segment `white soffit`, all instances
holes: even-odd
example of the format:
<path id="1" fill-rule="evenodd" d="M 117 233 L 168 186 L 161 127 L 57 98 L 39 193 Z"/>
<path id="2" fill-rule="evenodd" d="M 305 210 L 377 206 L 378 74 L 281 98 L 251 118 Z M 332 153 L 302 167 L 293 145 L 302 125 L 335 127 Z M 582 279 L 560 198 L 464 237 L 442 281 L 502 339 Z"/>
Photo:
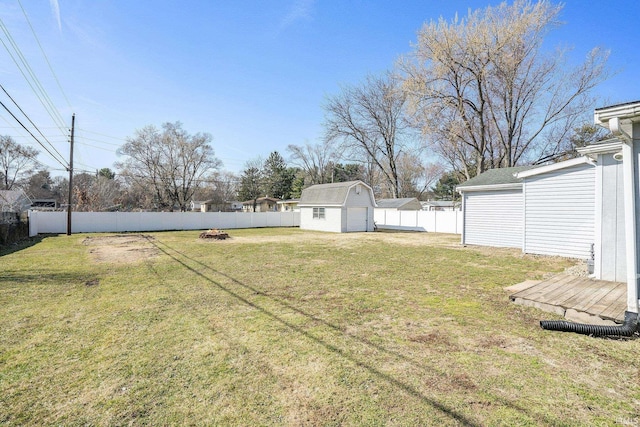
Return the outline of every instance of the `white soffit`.
<path id="1" fill-rule="evenodd" d="M 596 109 L 594 113 L 594 122 L 599 125 L 603 125 L 613 118 L 617 118 L 621 120 L 630 119 L 633 121 L 640 119 L 640 102 L 633 102 L 630 103 L 612 106 L 599 109 Z"/>
<path id="2" fill-rule="evenodd" d="M 583 147 L 577 148 L 578 152 L 583 155 L 604 154 L 611 153 L 615 153 L 620 151 L 622 146 L 622 141 L 618 139 L 613 139 L 604 142 L 590 145 Z"/>
<path id="3" fill-rule="evenodd" d="M 525 178 L 559 170 L 583 164 L 589 164 L 595 166 L 595 162 L 591 159 L 585 156 L 581 156 L 583 157 L 576 158 L 561 162 L 524 171 L 516 173 L 515 176 L 518 178 Z"/>

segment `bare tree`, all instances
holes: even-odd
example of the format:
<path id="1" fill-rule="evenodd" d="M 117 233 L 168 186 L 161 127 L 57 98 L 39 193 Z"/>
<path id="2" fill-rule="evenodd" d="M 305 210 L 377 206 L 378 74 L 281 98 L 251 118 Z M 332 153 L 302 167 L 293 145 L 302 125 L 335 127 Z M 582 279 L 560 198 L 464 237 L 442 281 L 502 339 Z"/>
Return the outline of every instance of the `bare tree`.
<path id="1" fill-rule="evenodd" d="M 332 145 L 325 141 L 314 145 L 307 143 L 303 146 L 293 145 L 286 147 L 290 154 L 290 163 L 300 168 L 303 172 L 305 176 L 305 186 L 331 182 L 331 168 L 337 157 Z"/>
<path id="2" fill-rule="evenodd" d="M 507 167 L 531 161 L 558 151 L 562 141 L 592 104 L 591 90 L 609 76 L 605 65 L 609 54 L 598 49 L 591 50 L 584 63 L 573 69 L 567 69 L 565 62 L 565 51 L 559 50 L 548 54 L 542 51 L 544 36 L 555 26 L 562 7 L 543 0 L 536 3 L 526 0 L 517 0 L 511 4 L 506 3 L 469 13 L 465 19 L 456 18 L 449 23 L 443 19 L 425 24 L 418 34 L 418 41 L 412 55 L 400 63 L 406 91 L 418 125 L 445 160 L 469 178 L 490 168 Z"/>
<path id="3" fill-rule="evenodd" d="M 183 130 L 180 122 L 163 124 L 161 131 L 153 126 L 149 126 L 137 131 L 133 138 L 129 138 L 120 151 L 129 158 L 117 164 L 121 171 L 121 176 L 125 177 L 130 183 L 142 188 L 148 187 L 153 193 L 153 198 L 159 210 L 172 210 L 176 205 L 182 211 L 186 210 L 196 189 L 205 175 L 218 168 L 222 163 L 214 156 L 214 152 L 210 144 L 212 137 L 206 133 L 198 133 L 192 136 Z"/>
<path id="4" fill-rule="evenodd" d="M 229 202 L 236 201 L 240 178 L 232 172 L 226 171 L 215 171 L 204 180 L 204 185 L 199 188 L 193 196 L 194 200 L 205 200 L 210 201 L 212 211 L 225 211 L 229 209 Z"/>
<path id="5" fill-rule="evenodd" d="M 376 165 L 383 175 L 386 182 L 392 190 L 393 197 L 398 197 L 400 192 L 398 158 L 412 140 L 409 126 L 404 117 L 406 96 L 397 83 L 388 73 L 380 77 L 369 76 L 361 86 L 345 86 L 339 95 L 329 98 L 325 106 L 326 114 L 325 129 L 326 141 L 340 141 L 346 151 L 355 157 L 347 160 L 363 159 Z"/>
<path id="6" fill-rule="evenodd" d="M 439 163 L 427 162 L 417 154 L 408 153 L 402 155 L 398 160 L 400 174 L 399 178 L 400 186 L 400 197 L 415 197 L 419 199 L 423 196 L 424 192 L 431 188 L 440 177 L 444 171 L 444 167 Z"/>
<path id="7" fill-rule="evenodd" d="M 120 184 L 115 178 L 115 174 L 107 168 L 103 168 L 94 175 L 86 173 L 81 173 L 76 175 L 73 180 L 74 186 L 73 193 L 75 206 L 73 210 L 82 211 L 104 211 L 119 208 L 118 204 L 122 194 Z"/>
<path id="8" fill-rule="evenodd" d="M 37 163 L 36 158 L 38 151 L 31 147 L 27 146 L 23 146 L 14 141 L 10 136 L 0 136 L 0 175 L 2 178 L 2 189 L 7 190 L 11 190 L 21 178 L 31 174 L 35 168 Z"/>

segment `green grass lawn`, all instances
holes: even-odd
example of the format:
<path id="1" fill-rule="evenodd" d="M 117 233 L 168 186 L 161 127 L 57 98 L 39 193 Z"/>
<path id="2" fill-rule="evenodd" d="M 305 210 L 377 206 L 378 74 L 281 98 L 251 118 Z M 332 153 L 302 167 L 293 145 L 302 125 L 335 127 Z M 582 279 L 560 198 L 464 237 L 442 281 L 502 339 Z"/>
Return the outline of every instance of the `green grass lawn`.
<path id="1" fill-rule="evenodd" d="M 232 239 L 223 242 L 197 239 L 199 232 L 148 233 L 141 241 L 126 245 L 99 246 L 107 234 L 52 236 L 0 256 L 0 425 L 397 425 L 507 425 L 640 425 L 640 340 L 612 340 L 541 330 L 537 321 L 554 316 L 510 303 L 504 287 L 551 272 L 559 272 L 573 263 L 559 258 L 524 256 L 517 250 L 460 247 L 458 236 L 423 233 L 364 233 L 341 235 L 286 229 L 230 230 Z"/>

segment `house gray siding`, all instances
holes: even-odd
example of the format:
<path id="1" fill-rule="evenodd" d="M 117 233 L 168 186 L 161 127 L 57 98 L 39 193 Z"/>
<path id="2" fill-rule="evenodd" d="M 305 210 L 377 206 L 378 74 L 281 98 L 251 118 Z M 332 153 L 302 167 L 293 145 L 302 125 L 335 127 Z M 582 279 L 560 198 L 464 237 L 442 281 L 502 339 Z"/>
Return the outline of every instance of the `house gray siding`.
<path id="1" fill-rule="evenodd" d="M 591 246 L 594 242 L 595 204 L 595 166 L 588 164 L 584 164 L 526 178 L 523 186 L 525 223 L 523 251 L 527 253 L 562 256 L 586 259 L 591 256 Z"/>
<path id="2" fill-rule="evenodd" d="M 521 189 L 509 189 L 509 190 L 464 192 L 464 207 L 463 244 L 521 248 L 523 239 L 523 201 Z"/>
<path id="3" fill-rule="evenodd" d="M 623 191 L 624 187 L 622 163 L 613 159 L 613 154 L 605 154 L 598 157 L 599 173 L 595 176 L 598 181 L 596 188 L 601 187 L 600 201 L 597 214 L 600 218 L 600 238 L 601 242 L 599 251 L 594 259 L 597 264 L 594 268 L 599 279 L 622 282 L 626 281 L 626 257 Z"/>

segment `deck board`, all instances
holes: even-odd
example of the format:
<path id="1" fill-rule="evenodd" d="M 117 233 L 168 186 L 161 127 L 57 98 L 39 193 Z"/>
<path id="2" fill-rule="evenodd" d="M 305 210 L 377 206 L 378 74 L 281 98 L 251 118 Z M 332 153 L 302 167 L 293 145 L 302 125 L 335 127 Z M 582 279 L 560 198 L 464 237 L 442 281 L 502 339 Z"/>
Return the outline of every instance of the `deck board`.
<path id="1" fill-rule="evenodd" d="M 623 322 L 626 309 L 626 283 L 611 282 L 561 274 L 541 281 L 523 290 L 514 293 L 509 297 L 513 301 L 521 300 L 552 306 L 565 311 L 570 309 L 596 316 L 606 320 L 613 320 L 617 322 Z"/>

